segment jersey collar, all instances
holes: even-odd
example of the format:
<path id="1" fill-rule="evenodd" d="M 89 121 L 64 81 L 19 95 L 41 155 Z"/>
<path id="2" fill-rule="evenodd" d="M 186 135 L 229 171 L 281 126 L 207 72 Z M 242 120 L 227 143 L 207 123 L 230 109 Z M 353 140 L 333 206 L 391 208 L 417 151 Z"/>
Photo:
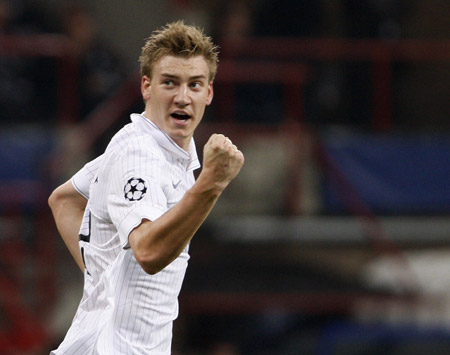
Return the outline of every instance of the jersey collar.
<path id="1" fill-rule="evenodd" d="M 187 165 L 187 170 L 194 170 L 200 167 L 200 162 L 197 153 L 195 143 L 193 137 L 191 140 L 187 151 L 184 150 L 179 146 L 163 131 L 151 121 L 142 114 L 137 114 L 133 113 L 135 114 L 131 114 L 131 121 L 139 127 L 139 129 L 143 131 L 152 135 L 160 146 L 174 154 L 178 159 L 182 159 Z"/>

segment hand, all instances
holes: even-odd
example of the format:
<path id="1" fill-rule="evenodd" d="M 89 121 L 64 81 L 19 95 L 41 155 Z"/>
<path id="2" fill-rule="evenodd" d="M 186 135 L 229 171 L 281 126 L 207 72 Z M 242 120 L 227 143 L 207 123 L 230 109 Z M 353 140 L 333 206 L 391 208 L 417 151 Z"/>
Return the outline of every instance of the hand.
<path id="1" fill-rule="evenodd" d="M 244 156 L 231 141 L 230 139 L 221 134 L 213 134 L 205 145 L 203 155 L 203 170 L 198 179 L 205 179 L 213 188 L 217 188 L 221 191 L 236 177 L 244 163 Z"/>

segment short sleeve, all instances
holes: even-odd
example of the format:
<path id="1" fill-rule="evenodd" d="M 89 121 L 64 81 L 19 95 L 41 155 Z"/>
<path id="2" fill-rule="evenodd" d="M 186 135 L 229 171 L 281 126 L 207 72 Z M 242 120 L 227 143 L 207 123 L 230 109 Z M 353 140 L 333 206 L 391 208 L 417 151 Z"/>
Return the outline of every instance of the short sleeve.
<path id="1" fill-rule="evenodd" d="M 100 156 L 93 160 L 88 163 L 73 176 L 71 180 L 72 184 L 77 191 L 83 196 L 87 199 L 89 199 L 89 191 L 90 185 L 98 171 L 102 158 L 103 160 L 103 155 Z"/>
<path id="2" fill-rule="evenodd" d="M 128 244 L 128 236 L 134 228 L 140 225 L 143 219 L 147 219 L 152 221 L 160 217 L 167 209 L 167 199 L 164 193 L 164 177 L 160 174 L 163 162 L 161 157 L 149 151 L 143 151 L 140 149 L 128 149 L 114 163 L 111 170 L 107 204 L 110 217 L 113 223 L 118 230 L 121 242 L 126 247 Z"/>

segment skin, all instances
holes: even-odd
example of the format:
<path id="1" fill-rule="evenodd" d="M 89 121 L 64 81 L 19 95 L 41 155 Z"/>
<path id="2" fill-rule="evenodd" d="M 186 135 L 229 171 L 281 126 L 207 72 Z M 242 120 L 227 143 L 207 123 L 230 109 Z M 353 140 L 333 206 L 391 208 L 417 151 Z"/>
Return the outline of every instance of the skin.
<path id="1" fill-rule="evenodd" d="M 182 148 L 186 150 L 197 126 L 201 122 L 206 106 L 212 102 L 213 94 L 213 84 L 208 80 L 209 70 L 206 60 L 201 56 L 186 58 L 170 56 L 166 56 L 154 65 L 151 78 L 143 76 L 141 84 L 141 92 L 146 104 L 144 115 L 164 131 Z M 175 113 L 187 115 L 191 118 L 185 120 L 179 120 L 170 115 Z"/>
<path id="2" fill-rule="evenodd" d="M 84 266 L 78 242 L 79 240 L 79 231 L 87 201 L 73 186 L 71 181 L 67 181 L 52 192 L 48 200 L 49 205 L 52 211 L 57 228 L 63 240 L 81 271 L 84 272 Z"/>
<path id="3" fill-rule="evenodd" d="M 213 134 L 205 145 L 203 151 L 203 169 L 194 185 L 173 208 L 154 221 L 145 220 L 129 234 L 129 242 L 137 261 L 146 273 L 153 274 L 157 273 L 178 257 L 211 211 L 222 192 L 236 176 L 244 163 L 244 156 L 228 138 L 221 134 Z M 188 58 L 165 56 L 153 68 L 152 79 L 144 75 L 141 82 L 141 92 L 146 103 L 144 115 L 164 131 L 182 148 L 187 150 L 195 130 L 201 121 L 206 107 L 211 103 L 213 96 L 213 83 L 209 81 L 209 69 L 203 56 Z M 78 244 L 78 234 L 86 201 L 73 187 L 70 180 L 55 190 L 50 197 L 49 201 L 59 232 L 81 270 L 84 268 Z M 190 118 L 182 120 L 173 116 L 173 114 L 184 115 Z"/>

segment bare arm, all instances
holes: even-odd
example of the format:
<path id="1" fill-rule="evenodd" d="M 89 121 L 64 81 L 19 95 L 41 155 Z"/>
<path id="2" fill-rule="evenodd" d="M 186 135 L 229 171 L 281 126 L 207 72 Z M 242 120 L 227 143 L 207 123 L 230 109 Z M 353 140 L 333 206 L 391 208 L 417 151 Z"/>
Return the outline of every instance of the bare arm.
<path id="1" fill-rule="evenodd" d="M 79 231 L 82 221 L 84 210 L 88 201 L 81 194 L 77 192 L 70 181 L 68 181 L 55 189 L 50 196 L 48 202 L 53 214 L 57 229 L 79 268 L 84 272 L 84 265 L 79 246 Z"/>
<path id="2" fill-rule="evenodd" d="M 244 162 L 243 154 L 234 146 L 230 140 L 222 135 L 212 135 L 204 148 L 203 169 L 195 184 L 173 208 L 153 222 L 145 220 L 129 234 L 130 245 L 138 262 L 147 273 L 154 274 L 158 272 L 178 257 L 209 214 L 222 192 L 226 187 L 239 172 Z"/>

